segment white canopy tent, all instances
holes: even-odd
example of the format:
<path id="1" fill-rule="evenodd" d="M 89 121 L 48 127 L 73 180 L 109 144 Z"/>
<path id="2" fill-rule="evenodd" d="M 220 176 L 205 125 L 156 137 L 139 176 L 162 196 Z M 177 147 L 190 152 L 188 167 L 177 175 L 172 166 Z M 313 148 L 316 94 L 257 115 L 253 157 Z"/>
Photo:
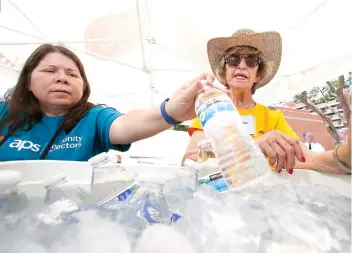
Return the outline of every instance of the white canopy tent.
<path id="1" fill-rule="evenodd" d="M 85 1 L 81 0 L 62 1 L 34 0 L 3 0 L 0 15 L 0 52 L 13 62 L 21 64 L 38 45 L 45 42 L 61 43 L 75 51 L 83 61 L 92 87 L 92 101 L 109 104 L 124 112 L 137 107 L 144 107 L 157 104 L 179 86 L 197 73 L 209 70 L 206 48 L 207 39 L 218 36 L 229 36 L 239 28 L 250 28 L 258 31 L 275 30 L 281 32 L 283 39 L 283 59 L 278 75 L 267 87 L 259 90 L 256 95 L 256 101 L 267 104 L 290 98 L 296 93 L 322 83 L 352 69 L 352 39 L 348 29 L 352 21 L 352 0 L 320 0 L 302 1 L 258 0 L 246 1 L 230 0 L 208 1 L 194 0 L 188 1 L 138 0 L 134 1 L 116 0 Z M 5 79 L 6 72 L 1 67 L 0 92 L 10 82 Z"/>

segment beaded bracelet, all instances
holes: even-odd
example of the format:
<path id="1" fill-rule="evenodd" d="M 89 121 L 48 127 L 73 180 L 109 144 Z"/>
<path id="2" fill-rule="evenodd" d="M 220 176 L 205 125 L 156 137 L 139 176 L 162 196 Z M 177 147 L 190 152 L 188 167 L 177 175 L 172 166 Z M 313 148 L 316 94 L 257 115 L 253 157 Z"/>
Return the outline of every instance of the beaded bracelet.
<path id="1" fill-rule="evenodd" d="M 340 147 L 341 143 L 337 145 L 336 145 L 333 151 L 333 156 L 336 162 L 342 170 L 343 170 L 348 173 L 351 173 L 351 168 L 348 168 L 339 158 L 337 154 L 338 148 Z"/>

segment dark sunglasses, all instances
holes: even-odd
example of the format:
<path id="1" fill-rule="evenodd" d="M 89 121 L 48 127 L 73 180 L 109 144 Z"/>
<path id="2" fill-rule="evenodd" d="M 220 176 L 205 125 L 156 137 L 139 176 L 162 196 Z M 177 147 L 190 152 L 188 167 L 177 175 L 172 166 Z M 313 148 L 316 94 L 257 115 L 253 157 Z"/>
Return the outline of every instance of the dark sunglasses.
<path id="1" fill-rule="evenodd" d="M 236 54 L 233 54 L 225 56 L 225 60 L 226 64 L 232 67 L 236 67 L 240 65 L 242 59 L 244 59 L 246 64 L 249 68 L 253 68 L 258 65 L 259 65 L 261 60 L 259 56 L 260 55 L 252 54 L 246 54 L 240 55 Z"/>

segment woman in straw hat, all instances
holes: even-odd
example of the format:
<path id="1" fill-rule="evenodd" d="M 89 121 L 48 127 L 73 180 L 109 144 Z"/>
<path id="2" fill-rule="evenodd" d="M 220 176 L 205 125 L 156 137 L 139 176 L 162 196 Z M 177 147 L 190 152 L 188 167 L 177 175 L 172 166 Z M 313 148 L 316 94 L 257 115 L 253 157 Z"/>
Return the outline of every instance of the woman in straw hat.
<path id="1" fill-rule="evenodd" d="M 246 29 L 242 29 L 235 32 L 232 37 L 224 37 L 211 39 L 208 43 L 208 55 L 211 67 L 215 76 L 229 91 L 233 101 L 239 113 L 247 123 L 247 129 L 268 159 L 271 166 L 279 173 L 285 168 L 289 174 L 293 174 L 293 168 L 300 168 L 304 169 L 308 168 L 305 164 L 306 156 L 312 157 L 309 152 L 299 140 L 299 138 L 286 121 L 282 112 L 278 110 L 272 110 L 254 101 L 252 96 L 256 90 L 263 87 L 273 79 L 278 70 L 280 64 L 282 52 L 282 41 L 279 33 L 275 32 L 267 32 L 257 33 L 251 30 Z M 197 143 L 205 137 L 200 120 L 197 118 L 192 121 L 188 131 L 191 137 L 186 153 L 183 160 L 188 159 L 196 160 L 197 154 Z M 311 167 L 311 169 L 326 171 L 323 167 L 316 166 Z M 339 171 L 338 167 L 335 171 Z"/>

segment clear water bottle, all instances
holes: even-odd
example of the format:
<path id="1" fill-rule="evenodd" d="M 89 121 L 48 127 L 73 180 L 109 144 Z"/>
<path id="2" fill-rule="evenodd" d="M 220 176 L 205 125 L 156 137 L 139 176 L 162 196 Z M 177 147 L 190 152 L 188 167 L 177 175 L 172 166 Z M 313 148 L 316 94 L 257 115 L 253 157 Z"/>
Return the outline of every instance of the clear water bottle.
<path id="1" fill-rule="evenodd" d="M 207 81 L 202 81 L 203 88 L 198 94 L 196 99 L 195 108 L 197 115 L 201 122 L 205 133 L 211 140 L 211 145 L 218 160 L 220 169 L 229 187 L 234 189 L 245 183 L 252 181 L 265 173 L 270 169 L 266 160 L 260 149 L 253 140 L 248 133 L 242 122 L 242 119 L 229 96 L 219 89 L 210 85 Z"/>
<path id="2" fill-rule="evenodd" d="M 192 186 L 191 186 L 193 191 L 197 191 L 199 188 L 199 174 L 202 169 L 202 165 L 192 160 L 188 159 L 187 158 L 184 162 L 184 169 L 192 174 Z"/>
<path id="3" fill-rule="evenodd" d="M 193 199 L 195 192 L 199 189 L 198 176 L 199 171 L 198 167 L 196 167 L 200 165 L 192 160 L 186 159 L 183 169 L 179 169 L 174 175 L 167 180 L 162 189 L 163 196 L 166 200 L 169 207 L 169 210 L 173 213 L 172 222 L 176 221 L 184 212 L 187 207 L 189 200 Z"/>
<path id="4" fill-rule="evenodd" d="M 118 163 L 116 161 L 110 160 L 107 153 L 104 152 L 93 157 L 88 161 L 91 165 L 93 169 L 93 175 L 91 191 L 91 195 L 89 201 L 90 204 L 95 204 L 99 206 L 111 207 L 117 205 L 119 201 L 125 201 L 135 192 L 138 187 L 136 180 L 136 173 L 123 167 Z"/>
<path id="5" fill-rule="evenodd" d="M 201 165 L 201 169 L 198 174 L 198 184 L 200 185 L 204 184 L 208 185 L 212 187 L 216 190 L 220 192 L 224 192 L 230 189 L 229 188 L 224 178 L 213 150 L 210 139 L 206 139 L 198 142 L 198 150 L 197 163 Z"/>
<path id="6" fill-rule="evenodd" d="M 123 211 L 120 216 L 120 219 L 123 223 L 128 222 L 129 219 L 131 223 L 143 223 L 147 225 L 160 223 L 163 224 L 170 224 L 174 222 L 180 218 L 178 214 L 171 212 L 168 203 L 165 198 L 163 191 L 164 186 L 166 181 L 163 176 L 159 177 L 154 175 L 143 175 L 139 178 L 138 183 L 139 187 L 136 191 L 126 203 L 126 210 Z"/>
<path id="7" fill-rule="evenodd" d="M 204 139 L 206 140 L 201 140 L 198 144 L 197 158 L 197 162 L 187 159 L 185 161 L 185 169 L 193 173 L 195 189 L 198 190 L 201 184 L 203 187 L 206 185 L 210 187 L 219 192 L 224 192 L 230 189 L 227 184 L 219 167 L 218 161 L 215 156 L 214 152 L 212 148 L 210 139 Z"/>
<path id="8" fill-rule="evenodd" d="M 72 201 L 78 205 L 83 203 L 90 197 L 89 193 L 82 189 L 68 182 L 65 175 L 63 175 L 59 174 L 49 180 L 48 181 L 45 186 L 46 192 L 45 199 L 45 203 L 47 204 L 51 204 L 59 200 L 68 199 Z"/>
<path id="9" fill-rule="evenodd" d="M 163 183 L 146 181 L 142 181 L 138 190 L 132 198 L 132 202 L 136 201 L 140 202 L 141 206 L 140 213 L 141 217 L 149 224 L 161 223 L 166 224 L 170 224 L 171 216 L 168 205 L 163 195 L 162 189 L 163 187 Z"/>
<path id="10" fill-rule="evenodd" d="M 20 181 L 21 173 L 17 171 L 8 171 L 4 170 L 0 172 L 0 213 L 8 214 L 9 213 L 18 212 L 24 209 L 29 205 L 29 201 L 25 193 L 21 192 L 18 188 L 18 184 Z"/>

